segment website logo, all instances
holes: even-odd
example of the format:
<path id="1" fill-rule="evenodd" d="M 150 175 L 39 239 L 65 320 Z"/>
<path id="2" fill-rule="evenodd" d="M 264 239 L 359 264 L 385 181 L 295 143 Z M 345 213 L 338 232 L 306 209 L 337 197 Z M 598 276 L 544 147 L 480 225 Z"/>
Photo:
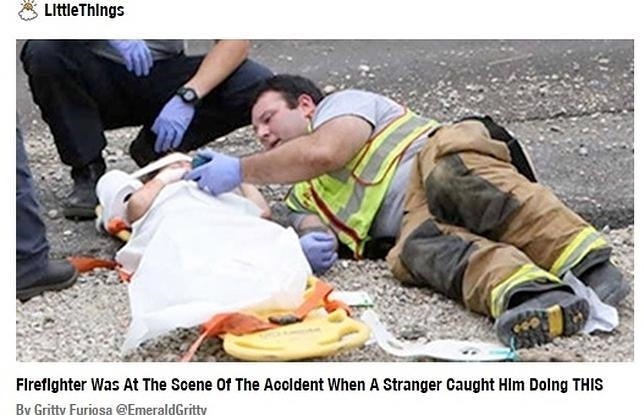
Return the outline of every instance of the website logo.
<path id="1" fill-rule="evenodd" d="M 36 3 L 31 0 L 23 0 L 21 4 L 21 9 L 18 14 L 21 19 L 25 21 L 29 21 L 34 19 L 39 15 L 35 10 Z"/>

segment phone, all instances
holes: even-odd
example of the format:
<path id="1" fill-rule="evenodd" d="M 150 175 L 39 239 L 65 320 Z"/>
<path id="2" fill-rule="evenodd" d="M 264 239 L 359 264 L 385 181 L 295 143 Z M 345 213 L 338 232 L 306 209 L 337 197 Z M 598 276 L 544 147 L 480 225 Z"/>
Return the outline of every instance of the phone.
<path id="1" fill-rule="evenodd" d="M 197 155 L 192 158 L 191 165 L 193 169 L 209 162 L 211 159 L 202 155 L 197 154 Z"/>

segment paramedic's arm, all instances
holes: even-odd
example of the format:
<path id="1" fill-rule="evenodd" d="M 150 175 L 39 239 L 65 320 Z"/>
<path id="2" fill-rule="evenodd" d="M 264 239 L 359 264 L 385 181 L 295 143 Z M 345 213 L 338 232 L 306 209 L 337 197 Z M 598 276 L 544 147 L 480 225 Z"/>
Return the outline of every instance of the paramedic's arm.
<path id="1" fill-rule="evenodd" d="M 303 213 L 294 211 L 290 211 L 288 217 L 289 222 L 300 237 L 312 232 L 323 232 L 333 236 L 336 241 L 336 249 L 337 247 L 337 237 L 331 228 L 324 223 L 318 215 L 309 213 Z"/>
<path id="2" fill-rule="evenodd" d="M 250 48 L 250 41 L 244 40 L 219 40 L 211 49 L 204 58 L 195 74 L 184 86 L 192 88 L 196 91 L 199 97 L 203 97 L 220 84 L 233 72 L 241 65 L 248 56 Z"/>
<path id="3" fill-rule="evenodd" d="M 357 154 L 371 136 L 373 129 L 370 123 L 357 116 L 348 115 L 335 118 L 326 122 L 311 133 L 283 143 L 271 150 L 246 157 L 241 159 L 241 168 L 244 182 L 255 184 L 290 184 L 304 180 L 308 180 L 343 167 Z"/>
<path id="4" fill-rule="evenodd" d="M 299 235 L 303 235 L 310 232 L 315 231 L 325 232 L 334 235 L 333 231 L 315 214 L 307 214 L 298 219 L 294 221 L 298 223 L 295 227 L 296 231 Z M 293 218 L 293 215 L 290 217 Z"/>
<path id="5" fill-rule="evenodd" d="M 300 236 L 300 245 L 306 257 L 309 264 L 314 272 L 319 275 L 324 273 L 330 269 L 338 258 L 338 241 L 333 231 L 323 223 L 321 219 L 315 214 L 295 212 L 291 211 L 289 219 Z"/>
<path id="6" fill-rule="evenodd" d="M 241 183 L 240 187 L 242 195 L 258 206 L 261 210 L 261 217 L 265 219 L 270 219 L 271 215 L 271 210 L 267 202 L 259 190 L 255 186 L 245 183 Z"/>

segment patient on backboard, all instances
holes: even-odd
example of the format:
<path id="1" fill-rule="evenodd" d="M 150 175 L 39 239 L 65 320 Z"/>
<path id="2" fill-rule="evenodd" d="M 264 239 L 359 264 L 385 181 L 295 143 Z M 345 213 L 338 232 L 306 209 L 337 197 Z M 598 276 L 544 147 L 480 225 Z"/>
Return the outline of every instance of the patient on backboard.
<path id="1" fill-rule="evenodd" d="M 128 199 L 126 214 L 126 218 L 129 223 L 133 223 L 145 215 L 161 191 L 169 185 L 180 182 L 183 178 L 191 169 L 191 164 L 189 160 L 179 159 L 142 179 L 146 184 L 134 192 Z M 260 217 L 270 219 L 271 212 L 266 200 L 255 186 L 248 184 L 242 183 L 240 187 L 231 192 L 246 198 L 257 206 L 260 210 Z M 183 183 L 183 185 L 188 185 L 188 183 Z"/>
<path id="2" fill-rule="evenodd" d="M 132 321 L 123 349 L 129 349 L 148 339 L 165 333 L 177 327 L 192 327 L 203 323 L 217 313 L 243 310 L 290 309 L 298 306 L 311 271 L 294 231 L 267 220 L 271 212 L 260 192 L 253 186 L 244 184 L 234 191 L 214 197 L 198 188 L 195 181 L 181 180 L 191 168 L 189 156 L 175 154 L 156 162 L 155 166 L 130 174 L 115 170 L 106 173 L 97 183 L 97 195 L 104 210 L 102 221 L 106 223 L 117 216 L 131 226 L 132 233 L 127 243 L 116 253 L 116 260 L 131 277 L 129 288 Z"/>

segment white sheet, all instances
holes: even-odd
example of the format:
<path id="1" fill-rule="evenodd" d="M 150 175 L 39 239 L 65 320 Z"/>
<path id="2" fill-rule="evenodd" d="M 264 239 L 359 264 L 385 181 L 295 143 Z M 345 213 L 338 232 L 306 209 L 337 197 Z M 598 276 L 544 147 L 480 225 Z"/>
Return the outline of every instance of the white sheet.
<path id="1" fill-rule="evenodd" d="M 116 260 L 134 275 L 129 286 L 132 321 L 123 346 L 123 351 L 138 346 L 142 341 L 164 334 L 177 327 L 192 327 L 203 323 L 216 313 L 249 309 L 295 308 L 301 303 L 306 280 L 311 271 L 294 231 L 260 218 L 260 210 L 248 200 L 231 193 L 213 197 L 199 190 L 194 182 L 181 181 L 167 186 L 161 191 L 150 210 L 133 225 L 132 239 L 117 253 Z"/>

